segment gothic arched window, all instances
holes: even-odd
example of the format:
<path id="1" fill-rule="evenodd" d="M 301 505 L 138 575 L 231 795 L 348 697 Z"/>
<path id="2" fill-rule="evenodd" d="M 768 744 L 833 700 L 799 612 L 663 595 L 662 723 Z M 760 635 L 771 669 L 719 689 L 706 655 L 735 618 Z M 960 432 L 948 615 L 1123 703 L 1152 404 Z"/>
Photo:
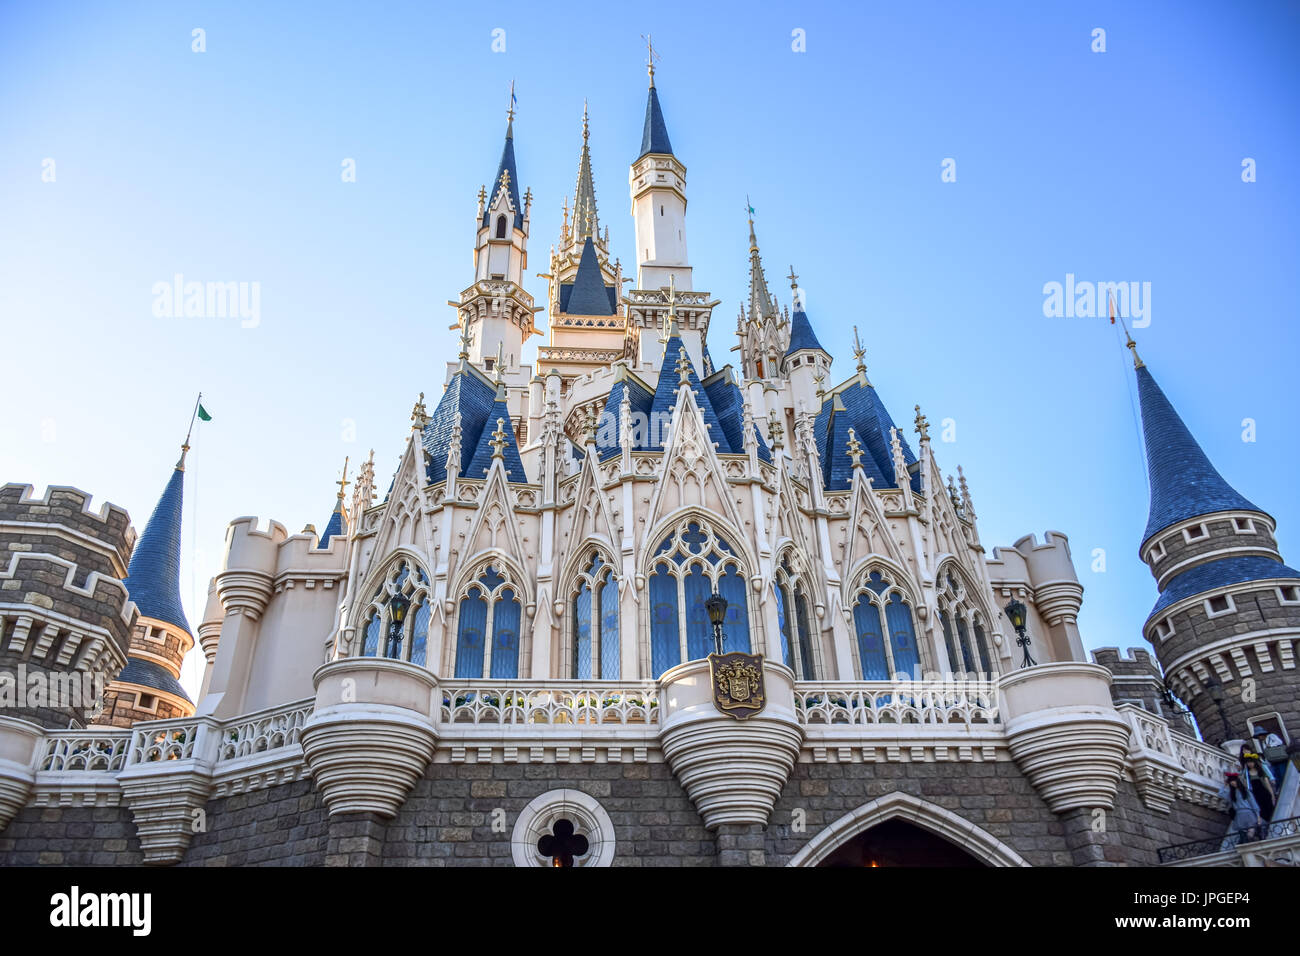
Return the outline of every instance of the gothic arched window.
<path id="1" fill-rule="evenodd" d="M 507 220 L 504 215 L 500 215 L 497 220 L 496 225 L 496 231 L 495 238 L 500 239 L 506 238 Z"/>
<path id="2" fill-rule="evenodd" d="M 908 679 L 920 679 L 921 663 L 911 608 L 900 589 L 878 571 L 873 571 L 864 580 L 851 606 L 857 641 L 858 655 L 862 680 L 889 680 L 904 675 Z"/>
<path id="3" fill-rule="evenodd" d="M 365 622 L 359 656 L 377 657 L 382 656 L 425 665 L 429 623 L 431 610 L 429 580 L 422 569 L 403 559 L 396 563 L 376 590 L 365 613 Z"/>
<path id="4" fill-rule="evenodd" d="M 492 563 L 483 568 L 459 602 L 458 624 L 454 674 L 455 678 L 475 678 L 511 679 L 519 677 L 521 609 L 520 589 Z"/>
<path id="5" fill-rule="evenodd" d="M 572 599 L 572 650 L 570 656 L 571 676 L 576 679 L 618 679 L 620 671 L 619 614 L 619 589 L 613 575 L 613 566 L 594 550 L 579 573 L 575 592 Z"/>
<path id="6" fill-rule="evenodd" d="M 940 574 L 938 600 L 940 612 L 940 624 L 950 665 L 953 672 L 991 677 L 997 674 L 996 657 L 991 652 L 983 617 L 960 577 L 950 567 Z"/>
<path id="7" fill-rule="evenodd" d="M 815 652 L 816 634 L 811 630 L 808 600 L 803 581 L 791 567 L 789 552 L 778 565 L 774 587 L 783 662 L 794 671 L 797 680 L 816 680 Z"/>
<path id="8" fill-rule="evenodd" d="M 683 661 L 703 658 L 713 651 L 713 630 L 704 604 L 715 589 L 729 602 L 723 627 L 724 651 L 750 651 L 749 623 L 746 576 L 732 547 L 704 521 L 691 519 L 663 539 L 655 554 L 649 578 L 651 665 L 653 678 Z"/>

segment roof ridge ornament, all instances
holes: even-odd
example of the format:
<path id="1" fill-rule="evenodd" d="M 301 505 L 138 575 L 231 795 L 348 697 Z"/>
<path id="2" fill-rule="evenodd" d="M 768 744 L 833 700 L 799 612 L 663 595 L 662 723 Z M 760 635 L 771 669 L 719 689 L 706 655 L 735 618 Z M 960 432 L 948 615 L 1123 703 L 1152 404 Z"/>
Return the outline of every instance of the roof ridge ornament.
<path id="1" fill-rule="evenodd" d="M 922 414 L 919 404 L 914 406 L 916 414 L 914 421 L 915 429 L 919 435 L 922 442 L 929 442 L 928 430 L 929 424 L 926 416 Z"/>
<path id="2" fill-rule="evenodd" d="M 859 384 L 864 387 L 870 387 L 870 383 L 866 374 L 866 368 L 864 360 L 865 350 L 861 344 L 858 333 L 858 329 L 855 323 L 854 328 L 854 347 L 853 352 L 857 364 L 856 366 L 859 378 Z"/>
<path id="3" fill-rule="evenodd" d="M 345 495 L 346 486 L 351 483 L 347 478 L 347 472 L 350 456 L 345 456 L 345 462 L 343 467 L 341 479 L 336 482 L 339 487 L 335 511 L 341 510 Z"/>
<path id="4" fill-rule="evenodd" d="M 492 454 L 492 459 L 504 459 L 504 450 L 507 444 L 506 435 L 504 428 L 505 418 L 498 417 L 496 423 L 497 427 L 492 433 L 492 439 L 489 443 L 493 449 Z"/>
<path id="5" fill-rule="evenodd" d="M 848 457 L 851 459 L 853 469 L 858 470 L 862 469 L 861 459 L 863 454 L 862 446 L 858 439 L 854 428 L 850 427 L 847 432 L 848 438 L 846 445 Z"/>

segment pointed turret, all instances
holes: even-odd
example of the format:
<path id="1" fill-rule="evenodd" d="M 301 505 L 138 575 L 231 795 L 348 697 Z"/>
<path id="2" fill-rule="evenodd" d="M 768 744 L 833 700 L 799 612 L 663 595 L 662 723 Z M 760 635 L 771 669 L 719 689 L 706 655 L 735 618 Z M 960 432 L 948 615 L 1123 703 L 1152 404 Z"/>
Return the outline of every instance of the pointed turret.
<path id="1" fill-rule="evenodd" d="M 191 716 L 196 708 L 178 680 L 184 658 L 194 644 L 194 636 L 183 609 L 180 591 L 180 566 L 184 468 L 188 441 L 133 551 L 124 584 L 139 613 L 130 639 L 126 664 L 105 691 L 103 712 L 97 723 L 126 727 L 140 721 Z"/>
<path id="2" fill-rule="evenodd" d="M 768 287 L 754 227 L 753 208 L 749 206 L 747 198 L 749 233 L 749 296 L 747 313 L 743 309 L 739 333 L 743 370 L 746 379 L 766 379 L 778 377 L 780 371 L 780 362 L 788 346 L 789 327 L 782 319 L 778 306 Z"/>
<path id="3" fill-rule="evenodd" d="M 519 218 L 517 225 L 522 223 L 522 206 L 519 190 L 519 180 L 516 165 L 513 137 L 513 110 L 510 111 L 504 143 L 497 173 L 487 197 L 487 207 L 483 214 L 482 227 L 488 228 L 492 213 L 501 190 L 505 190 L 510 202 L 510 207 Z"/>
<path id="4" fill-rule="evenodd" d="M 1204 738 L 1215 743 L 1250 737 L 1250 721 L 1260 714 L 1278 713 L 1286 727 L 1300 726 L 1300 703 L 1287 676 L 1294 666 L 1295 645 L 1300 629 L 1300 572 L 1284 564 L 1276 543 L 1274 519 L 1238 492 L 1218 472 L 1137 353 L 1130 336 L 1127 344 L 1133 352 L 1148 463 L 1150 512 L 1139 553 L 1155 578 L 1160 594 L 1144 626 L 1144 636 L 1151 642 L 1175 693 L 1191 707 Z"/>
<path id="5" fill-rule="evenodd" d="M 828 377 L 831 364 L 831 356 L 822 346 L 814 332 L 805 310 L 793 265 L 789 274 L 794 304 L 788 346 L 781 360 L 781 372 L 790 380 L 795 407 L 802 401 L 809 409 L 819 409 L 824 396 L 823 382 Z"/>
<path id="6" fill-rule="evenodd" d="M 191 633 L 182 605 L 180 593 L 180 563 L 184 460 L 188 446 L 183 446 L 182 456 L 171 475 L 133 551 L 124 583 L 141 616 L 156 619 Z"/>
<path id="7" fill-rule="evenodd" d="M 1192 517 L 1226 511 L 1263 512 L 1227 483 L 1211 463 L 1145 365 L 1137 364 L 1136 373 L 1147 455 L 1150 492 L 1150 510 L 1143 543 L 1164 529 Z"/>
<path id="8" fill-rule="evenodd" d="M 588 236 L 584 242 L 577 272 L 563 304 L 562 310 L 565 314 L 580 316 L 612 316 L 616 312 L 609 289 L 605 284 L 592 239 Z"/>
<path id="9" fill-rule="evenodd" d="M 348 460 L 345 458 L 342 478 L 338 482 L 339 488 L 335 506 L 324 531 L 319 540 L 318 547 L 323 549 L 328 547 L 331 539 L 336 535 L 345 535 L 347 531 L 347 517 L 344 504 L 345 488 L 349 483 L 346 477 Z M 420 428 L 427 426 L 428 422 L 421 422 Z"/>
<path id="10" fill-rule="evenodd" d="M 673 151 L 666 126 L 658 95 L 651 76 L 643 128 L 643 137 L 638 160 L 650 154 L 673 155 Z"/>
<path id="11" fill-rule="evenodd" d="M 636 246 L 638 267 L 637 288 L 643 290 L 663 288 L 674 278 L 678 291 L 691 291 L 692 283 L 685 233 L 686 193 L 686 168 L 672 150 L 654 82 L 652 64 L 641 150 L 631 166 L 629 179 L 636 233 Z"/>

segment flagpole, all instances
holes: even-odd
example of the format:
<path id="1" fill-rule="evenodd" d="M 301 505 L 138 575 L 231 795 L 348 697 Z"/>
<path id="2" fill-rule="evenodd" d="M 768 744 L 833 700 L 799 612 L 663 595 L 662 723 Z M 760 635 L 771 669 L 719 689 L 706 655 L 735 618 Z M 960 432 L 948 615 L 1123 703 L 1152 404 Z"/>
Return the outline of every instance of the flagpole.
<path id="1" fill-rule="evenodd" d="M 187 432 L 184 447 L 188 449 L 195 421 L 201 400 L 201 391 L 196 400 Z"/>

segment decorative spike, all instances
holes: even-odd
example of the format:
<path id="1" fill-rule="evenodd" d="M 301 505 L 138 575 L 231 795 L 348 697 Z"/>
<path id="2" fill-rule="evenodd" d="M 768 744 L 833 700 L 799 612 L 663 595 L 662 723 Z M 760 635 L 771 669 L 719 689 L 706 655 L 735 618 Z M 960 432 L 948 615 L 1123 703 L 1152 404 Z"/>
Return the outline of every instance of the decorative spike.
<path id="1" fill-rule="evenodd" d="M 964 511 L 970 520 L 974 520 L 975 514 L 973 507 L 973 501 L 961 465 L 957 465 L 957 469 L 962 505 Z"/>
<path id="2" fill-rule="evenodd" d="M 851 426 L 848 430 L 847 453 L 851 460 L 852 466 L 856 471 L 862 469 L 861 459 L 863 454 L 862 447 L 856 436 L 855 430 Z"/>
<path id="3" fill-rule="evenodd" d="M 928 429 L 929 425 L 928 421 L 922 413 L 918 404 L 914 406 L 916 413 L 914 421 L 915 429 L 923 443 L 929 441 Z"/>
<path id="4" fill-rule="evenodd" d="M 492 434 L 492 439 L 489 443 L 493 450 L 492 455 L 493 459 L 504 459 L 504 450 L 507 444 L 506 433 L 504 429 L 505 419 L 500 417 L 496 421 L 496 428 Z"/>
<path id="5" fill-rule="evenodd" d="M 868 387 L 870 384 L 866 374 L 866 368 L 864 360 L 865 350 L 861 344 L 858 334 L 857 326 L 855 324 L 854 329 L 854 346 L 853 353 L 855 357 L 857 370 L 859 378 L 859 384 L 863 387 Z"/>
<path id="6" fill-rule="evenodd" d="M 349 457 L 345 455 L 345 462 L 343 468 L 341 479 L 337 483 L 339 487 L 337 498 L 336 510 L 340 509 L 344 500 L 346 486 L 351 483 L 347 479 L 347 473 Z"/>
<path id="7" fill-rule="evenodd" d="M 689 385 L 690 367 L 689 359 L 683 346 L 679 351 L 676 367 L 677 372 L 679 376 L 679 387 Z"/>
<path id="8" fill-rule="evenodd" d="M 783 448 L 783 442 L 784 428 L 777 412 L 774 408 L 769 414 L 769 434 L 771 438 L 771 442 L 774 450 L 779 450 Z"/>
<path id="9" fill-rule="evenodd" d="M 428 425 L 431 420 L 424 402 L 424 393 L 421 392 L 413 408 L 411 416 L 412 427 L 413 431 L 421 431 Z"/>

